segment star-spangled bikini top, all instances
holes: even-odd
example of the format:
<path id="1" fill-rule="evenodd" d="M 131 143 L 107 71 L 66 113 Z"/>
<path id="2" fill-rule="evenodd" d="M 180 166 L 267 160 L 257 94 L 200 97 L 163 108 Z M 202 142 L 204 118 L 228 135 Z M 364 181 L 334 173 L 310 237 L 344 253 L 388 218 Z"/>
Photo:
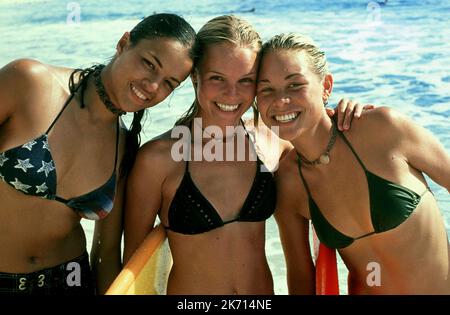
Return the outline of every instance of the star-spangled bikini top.
<path id="1" fill-rule="evenodd" d="M 116 139 L 114 168 L 111 176 L 105 184 L 90 192 L 74 198 L 66 199 L 56 195 L 57 187 L 57 179 L 55 166 L 48 141 L 48 134 L 56 122 L 72 99 L 76 91 L 70 95 L 57 116 L 44 134 L 24 144 L 0 153 L 0 177 L 3 181 L 22 193 L 60 202 L 75 210 L 81 217 L 94 220 L 98 220 L 104 218 L 112 209 L 115 195 L 116 181 L 116 169 L 118 154 L 119 124 L 117 119 L 116 132 Z"/>

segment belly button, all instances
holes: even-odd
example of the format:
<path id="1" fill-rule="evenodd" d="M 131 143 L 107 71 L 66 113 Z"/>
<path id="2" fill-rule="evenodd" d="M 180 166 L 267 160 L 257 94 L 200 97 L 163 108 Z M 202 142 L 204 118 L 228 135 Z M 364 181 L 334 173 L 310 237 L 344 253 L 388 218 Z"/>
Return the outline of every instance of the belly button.
<path id="1" fill-rule="evenodd" d="M 28 258 L 30 259 L 29 260 L 30 264 L 34 265 L 38 264 L 39 260 L 39 258 L 37 257 L 32 256 Z"/>

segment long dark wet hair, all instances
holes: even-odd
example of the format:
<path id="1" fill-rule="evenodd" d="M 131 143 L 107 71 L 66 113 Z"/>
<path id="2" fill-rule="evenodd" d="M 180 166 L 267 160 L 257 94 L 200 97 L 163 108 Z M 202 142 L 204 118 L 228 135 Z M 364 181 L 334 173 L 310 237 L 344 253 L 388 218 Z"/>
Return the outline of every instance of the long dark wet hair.
<path id="1" fill-rule="evenodd" d="M 168 38 L 173 39 L 179 42 L 185 47 L 189 49 L 189 57 L 194 61 L 194 48 L 196 36 L 195 31 L 187 21 L 181 17 L 175 14 L 160 13 L 148 16 L 136 25 L 130 32 L 130 39 L 131 47 L 135 46 L 143 39 Z M 141 142 L 140 133 L 142 128 L 141 121 L 145 113 L 145 109 L 134 113 L 133 120 L 127 133 L 126 142 L 126 149 L 120 167 L 120 176 L 125 177 L 131 169 L 134 164 L 137 152 Z M 72 73 L 69 80 L 69 89 L 71 94 L 75 94 L 80 86 L 81 99 L 83 99 L 83 94 L 88 82 L 88 78 L 94 71 L 98 65 L 83 69 L 75 69 Z M 78 78 L 77 83 L 74 82 L 76 77 Z M 80 107 L 84 107 L 83 101 Z"/>

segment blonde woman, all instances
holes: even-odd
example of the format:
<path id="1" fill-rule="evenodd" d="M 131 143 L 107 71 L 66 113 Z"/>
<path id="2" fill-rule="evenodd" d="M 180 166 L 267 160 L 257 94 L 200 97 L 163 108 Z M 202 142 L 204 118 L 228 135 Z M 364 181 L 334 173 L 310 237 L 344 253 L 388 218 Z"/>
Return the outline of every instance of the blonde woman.
<path id="1" fill-rule="evenodd" d="M 172 130 L 147 143 L 140 149 L 127 185 L 125 220 L 125 244 L 124 261 L 126 262 L 153 227 L 157 214 L 167 231 L 173 260 L 167 290 L 167 294 L 273 294 L 273 282 L 265 254 L 265 222 L 275 210 L 276 194 L 273 178 L 257 155 L 247 131 L 252 127 L 243 125 L 241 118 L 254 102 L 261 39 L 253 27 L 244 20 L 234 16 L 221 16 L 208 21 L 197 34 L 196 59 L 191 77 L 195 90 L 196 98 L 193 105 Z M 183 130 L 193 134 L 193 145 L 189 139 L 182 159 L 175 158 L 173 148 L 178 145 L 180 139 L 171 135 Z M 221 152 L 223 158 L 214 159 L 201 155 L 199 159 L 195 152 L 205 152 L 213 143 L 215 148 L 210 153 L 216 156 Z M 265 155 L 264 162 L 270 161 L 278 163 L 279 154 L 271 158 L 269 148 Z M 244 145 L 242 150 L 238 149 L 240 140 Z M 199 138 L 195 138 L 196 129 L 201 134 Z M 279 153 L 284 150 L 280 143 Z"/>
<path id="2" fill-rule="evenodd" d="M 287 262 L 289 292 L 294 294 L 311 293 L 314 287 L 312 276 L 314 268 L 311 258 L 308 239 L 308 220 L 311 220 L 321 242 L 338 250 L 349 271 L 349 294 L 450 294 L 450 263 L 449 242 L 441 213 L 424 177 L 424 173 L 450 191 L 450 157 L 441 144 L 428 132 L 394 110 L 385 107 L 365 112 L 359 120 L 353 122 L 351 130 L 344 132 L 338 130 L 334 121 L 328 117 L 323 108 L 332 92 L 333 78 L 329 71 L 325 55 L 312 40 L 304 36 L 292 34 L 282 34 L 274 37 L 263 45 L 257 92 L 258 109 L 266 126 L 279 128 L 279 136 L 292 144 L 293 148 L 282 161 L 276 176 L 278 195 L 277 209 L 275 213 Z M 281 121 L 277 118 L 281 115 L 289 115 L 290 119 Z"/>

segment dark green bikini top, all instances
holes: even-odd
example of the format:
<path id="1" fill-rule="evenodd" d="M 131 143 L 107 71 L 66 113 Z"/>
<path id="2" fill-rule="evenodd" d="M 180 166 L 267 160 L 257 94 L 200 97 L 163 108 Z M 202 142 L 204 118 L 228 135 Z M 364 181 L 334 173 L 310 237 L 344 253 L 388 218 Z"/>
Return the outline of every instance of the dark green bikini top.
<path id="1" fill-rule="evenodd" d="M 320 241 L 330 248 L 340 249 L 351 245 L 354 241 L 377 233 L 381 233 L 395 228 L 405 221 L 415 209 L 419 203 L 422 197 L 430 189 L 428 188 L 420 195 L 407 188 L 380 177 L 366 169 L 360 158 L 344 135 L 338 131 L 338 133 L 349 147 L 363 169 L 367 179 L 369 194 L 371 220 L 373 225 L 374 231 L 355 238 L 347 236 L 336 229 L 327 221 L 312 198 L 307 184 L 303 176 L 301 169 L 301 159 L 297 153 L 298 166 L 299 172 L 309 197 L 309 205 L 311 218 L 317 235 Z"/>

